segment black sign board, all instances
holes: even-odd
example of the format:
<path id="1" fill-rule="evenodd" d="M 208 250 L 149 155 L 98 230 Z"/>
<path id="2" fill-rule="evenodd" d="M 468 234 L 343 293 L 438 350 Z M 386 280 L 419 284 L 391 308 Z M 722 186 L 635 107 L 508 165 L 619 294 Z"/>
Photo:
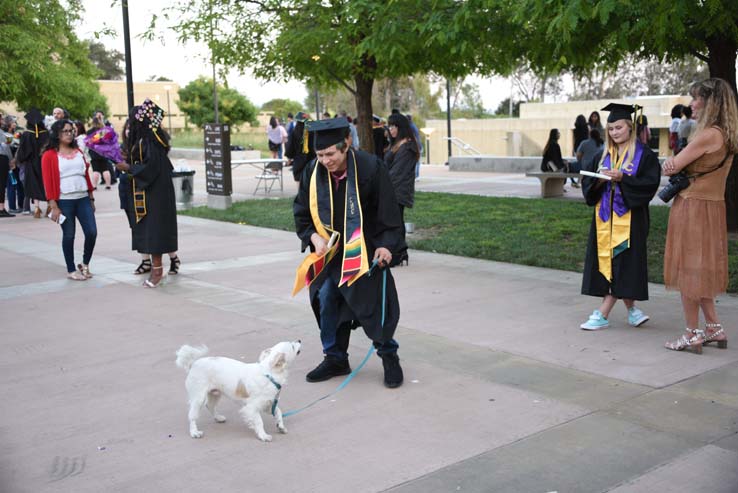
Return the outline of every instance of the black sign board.
<path id="1" fill-rule="evenodd" d="M 226 124 L 207 123 L 204 128 L 204 144 L 206 175 L 206 188 L 208 194 L 231 196 L 232 190 L 230 140 L 230 126 Z"/>

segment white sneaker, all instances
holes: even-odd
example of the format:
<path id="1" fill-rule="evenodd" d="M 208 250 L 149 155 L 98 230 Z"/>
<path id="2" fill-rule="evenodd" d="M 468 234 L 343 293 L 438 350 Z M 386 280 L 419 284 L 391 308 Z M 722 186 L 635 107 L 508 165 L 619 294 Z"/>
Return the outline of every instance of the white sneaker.
<path id="1" fill-rule="evenodd" d="M 602 314 L 599 310 L 595 310 L 586 322 L 580 325 L 580 328 L 584 330 L 588 330 L 592 331 L 604 329 L 609 327 L 609 322 Z"/>

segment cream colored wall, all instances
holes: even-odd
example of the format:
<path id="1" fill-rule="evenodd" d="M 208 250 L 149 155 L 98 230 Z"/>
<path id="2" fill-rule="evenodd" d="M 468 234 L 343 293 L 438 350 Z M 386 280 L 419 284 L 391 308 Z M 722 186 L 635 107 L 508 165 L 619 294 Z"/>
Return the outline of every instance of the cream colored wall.
<path id="1" fill-rule="evenodd" d="M 171 112 L 171 127 L 175 132 L 184 128 L 185 124 L 184 114 L 180 112 L 178 105 L 179 98 L 178 93 L 180 86 L 174 82 L 164 81 L 160 82 L 134 82 L 134 103 L 139 104 L 147 97 L 153 101 L 165 111 L 165 115 L 162 125 L 165 129 L 169 129 L 169 116 Z M 107 117 L 117 130 L 121 128 L 127 117 L 128 106 L 126 85 L 126 81 L 108 80 L 99 80 L 101 94 L 106 97 L 110 113 Z M 169 103 L 167 99 L 167 91 L 165 86 L 170 86 L 169 93 Z"/>
<path id="2" fill-rule="evenodd" d="M 540 156 L 549 134 L 551 128 L 558 128 L 561 133 L 560 145 L 564 156 L 573 156 L 573 126 L 577 115 L 583 114 L 587 119 L 591 112 L 606 105 L 610 102 L 635 103 L 643 106 L 652 132 L 659 131 L 660 141 L 659 155 L 668 155 L 668 128 L 671 121 L 670 112 L 672 107 L 677 104 L 688 104 L 691 99 L 687 96 L 655 96 L 638 98 L 631 100 L 602 101 L 598 100 L 560 103 L 522 103 L 520 110 L 520 118 L 468 120 L 464 119 L 452 120 L 452 135 L 477 149 L 481 154 L 500 156 Z M 446 120 L 428 120 L 425 128 L 433 128 L 430 139 L 431 161 L 435 163 L 445 162 L 447 158 L 447 127 Z M 467 155 L 455 145 L 452 149 L 453 156 Z M 600 111 L 601 118 L 605 121 L 608 113 Z"/>

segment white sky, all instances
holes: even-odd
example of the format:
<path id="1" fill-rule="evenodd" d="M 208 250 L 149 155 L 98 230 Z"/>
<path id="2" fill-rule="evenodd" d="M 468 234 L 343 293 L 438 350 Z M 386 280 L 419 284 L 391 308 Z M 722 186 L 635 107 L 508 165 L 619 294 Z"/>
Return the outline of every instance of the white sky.
<path id="1" fill-rule="evenodd" d="M 192 44 L 184 46 L 177 44 L 175 33 L 165 33 L 165 44 L 161 45 L 158 41 L 146 42 L 137 37 L 147 28 L 153 12 L 160 13 L 165 5 L 170 4 L 171 0 L 128 0 L 131 36 L 132 68 L 134 82 L 144 81 L 152 75 L 164 76 L 173 80 L 182 87 L 202 74 L 212 78 L 212 67 L 201 59 L 207 53 L 203 46 Z M 82 22 L 76 29 L 77 35 L 83 39 L 94 39 L 94 33 L 105 26 L 116 29 L 117 37 L 102 37 L 98 40 L 102 42 L 109 48 L 124 53 L 122 10 L 119 0 L 112 8 L 109 0 L 83 0 L 85 11 Z M 235 88 L 259 106 L 273 98 L 287 98 L 301 102 L 306 98 L 305 85 L 299 81 L 281 83 L 258 80 L 248 75 L 240 75 L 233 70 L 228 77 L 229 86 Z M 491 110 L 497 109 L 499 102 L 510 96 L 510 83 L 500 78 L 484 79 L 473 77 L 468 80 L 478 84 L 485 108 Z M 445 100 L 439 103 L 445 108 Z M 353 108 L 347 110 L 352 113 Z"/>

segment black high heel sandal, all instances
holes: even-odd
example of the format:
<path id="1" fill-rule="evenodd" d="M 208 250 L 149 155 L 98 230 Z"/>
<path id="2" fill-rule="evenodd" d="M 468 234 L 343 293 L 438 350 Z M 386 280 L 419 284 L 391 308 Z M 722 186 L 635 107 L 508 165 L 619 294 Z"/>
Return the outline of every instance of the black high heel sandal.
<path id="1" fill-rule="evenodd" d="M 176 257 L 170 258 L 170 268 L 168 272 L 169 275 L 177 275 L 178 273 L 181 262 L 177 255 Z"/>
<path id="2" fill-rule="evenodd" d="M 402 267 L 403 263 L 408 266 L 409 266 L 409 256 L 406 251 L 401 257 L 398 265 Z"/>
<path id="3" fill-rule="evenodd" d="M 136 269 L 134 272 L 135 275 L 142 275 L 150 272 L 152 268 L 151 260 L 149 259 L 143 259 L 140 264 Z"/>

